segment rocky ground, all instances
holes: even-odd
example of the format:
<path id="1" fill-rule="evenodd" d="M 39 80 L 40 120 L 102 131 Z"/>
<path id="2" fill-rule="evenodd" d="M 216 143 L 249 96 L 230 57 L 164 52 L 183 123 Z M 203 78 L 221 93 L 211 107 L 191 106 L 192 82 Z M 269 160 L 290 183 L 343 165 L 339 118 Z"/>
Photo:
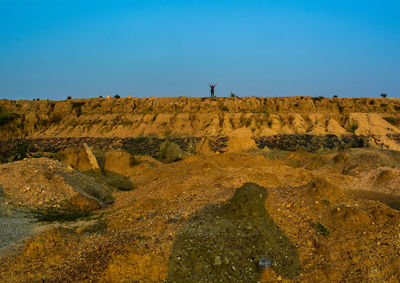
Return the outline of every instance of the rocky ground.
<path id="1" fill-rule="evenodd" d="M 124 151 L 94 152 L 100 170 L 87 170 L 78 161 L 69 167 L 58 161 L 43 158 L 25 160 L 1 165 L 0 197 L 3 207 L 12 205 L 21 210 L 30 208 L 38 202 L 28 202 L 37 195 L 24 191 L 27 179 L 32 191 L 42 190 L 44 195 L 49 194 L 61 202 L 69 197 L 57 197 L 60 192 L 76 192 L 85 183 L 111 188 L 114 202 L 104 203 L 86 215 L 79 215 L 74 219 L 64 219 L 59 215 L 40 224 L 48 227 L 30 234 L 21 247 L 12 253 L 2 253 L 0 269 L 0 282 L 70 281 L 99 282 L 259 282 L 300 282 L 375 281 L 396 282 L 400 281 L 400 214 L 396 207 L 396 197 L 400 196 L 398 187 L 400 158 L 399 152 L 369 148 L 354 149 L 322 151 L 313 153 L 263 149 L 247 153 L 201 154 L 189 156 L 177 162 L 164 163 L 149 156 L 134 156 Z M 68 174 L 74 174 L 78 181 L 74 184 L 54 186 L 67 178 Z M 65 152 L 62 162 L 72 162 L 74 155 L 82 157 L 82 152 Z M 132 185 L 131 190 L 117 190 L 118 182 L 126 182 L 127 178 Z M 379 198 L 376 193 L 390 195 L 392 202 L 387 198 Z M 265 269 L 258 266 L 261 259 L 268 263 Z M 43 197 L 43 204 L 51 204 L 51 198 Z M 368 194 L 359 195 L 362 190 Z"/>
<path id="2" fill-rule="evenodd" d="M 400 282 L 400 132 L 400 99 L 298 97 L 276 98 L 257 97 L 231 98 L 180 98 L 144 98 L 74 99 L 63 101 L 22 101 L 0 100 L 0 282 L 367 282 Z"/>

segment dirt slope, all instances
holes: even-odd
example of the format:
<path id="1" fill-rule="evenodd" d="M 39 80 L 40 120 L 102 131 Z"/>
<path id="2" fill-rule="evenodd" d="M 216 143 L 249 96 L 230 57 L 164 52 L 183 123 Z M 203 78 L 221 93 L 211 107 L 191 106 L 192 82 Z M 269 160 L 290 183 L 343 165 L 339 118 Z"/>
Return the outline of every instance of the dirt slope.
<path id="1" fill-rule="evenodd" d="M 253 135 L 266 136 L 284 133 L 334 134 L 338 135 L 354 131 L 358 134 L 372 134 L 381 136 L 387 133 L 400 133 L 398 126 L 400 105 L 400 99 L 376 98 L 340 98 L 290 97 L 282 98 L 270 97 L 218 98 L 191 98 L 183 97 L 175 98 L 159 97 L 161 98 L 77 99 L 62 101 L 20 101 L 0 100 L 1 112 L 15 115 L 15 119 L 9 123 L 5 120 L 0 138 L 21 137 L 78 137 L 82 136 L 101 137 L 136 137 L 142 135 L 156 135 L 161 137 L 173 134 L 193 136 L 207 136 L 221 134 L 230 135 L 235 129 L 248 128 Z M 358 124 L 358 128 L 354 130 L 353 124 Z"/>
<path id="2" fill-rule="evenodd" d="M 135 185 L 134 191 L 114 191 L 115 203 L 97 212 L 103 224 L 89 230 L 69 229 L 58 229 L 47 231 L 28 241 L 19 255 L 6 259 L 0 266 L 0 281 L 5 282 L 46 280 L 44 281 L 159 282 L 167 279 L 171 282 L 184 282 L 185 272 L 191 274 L 201 282 L 206 282 L 221 273 L 223 282 L 275 282 L 279 281 L 292 282 L 385 281 L 395 282 L 400 280 L 400 265 L 398 259 L 400 252 L 400 213 L 380 202 L 353 197 L 351 186 L 368 172 L 373 175 L 375 171 L 398 165 L 396 157 L 392 158 L 384 151 L 360 149 L 322 155 L 307 153 L 282 153 L 268 151 L 261 155 L 229 153 L 207 156 L 191 156 L 179 162 L 164 164 L 146 158 L 134 166 L 115 169 L 130 178 Z M 351 167 L 346 166 L 350 160 L 373 154 L 381 156 L 379 163 L 368 160 L 354 163 Z M 261 256 L 271 260 L 271 268 L 263 269 L 258 268 L 258 262 Z M 285 270 L 279 267 L 285 254 L 291 260 L 290 268 Z M 257 183 L 249 188 L 237 189 L 247 182 Z M 205 270 L 218 273 L 201 276 Z M 384 186 L 386 173 L 380 175 Z"/>

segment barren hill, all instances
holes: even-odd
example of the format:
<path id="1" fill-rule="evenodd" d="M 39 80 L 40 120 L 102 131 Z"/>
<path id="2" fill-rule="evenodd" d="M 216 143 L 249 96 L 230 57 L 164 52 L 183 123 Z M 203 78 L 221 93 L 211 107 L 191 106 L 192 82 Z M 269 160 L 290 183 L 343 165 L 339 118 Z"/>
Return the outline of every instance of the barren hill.
<path id="1" fill-rule="evenodd" d="M 1 138 L 18 137 L 78 137 L 82 136 L 99 137 L 134 137 L 153 134 L 161 137 L 171 133 L 194 136 L 207 136 L 219 134 L 229 134 L 234 130 L 240 128 L 249 128 L 254 135 L 267 136 L 278 134 L 301 133 L 324 134 L 328 133 L 338 135 L 351 131 L 351 122 L 356 121 L 360 124 L 354 133 L 366 135 L 383 135 L 389 133 L 399 133 L 397 126 L 400 107 L 400 99 L 374 98 L 336 98 L 332 99 L 319 97 L 270 97 L 218 98 L 189 98 L 185 97 L 173 98 L 162 98 L 76 99 L 61 101 L 18 101 L 4 100 L 0 101 L 1 111 L 17 115 L 13 121 L 2 121 L 10 130 L 2 129 Z"/>

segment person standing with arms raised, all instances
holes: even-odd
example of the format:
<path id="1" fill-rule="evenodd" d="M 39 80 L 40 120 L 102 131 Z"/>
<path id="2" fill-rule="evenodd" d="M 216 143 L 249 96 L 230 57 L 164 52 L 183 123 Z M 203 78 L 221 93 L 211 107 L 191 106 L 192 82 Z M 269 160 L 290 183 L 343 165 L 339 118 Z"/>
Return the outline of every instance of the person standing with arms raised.
<path id="1" fill-rule="evenodd" d="M 217 85 L 217 83 L 213 85 L 209 83 L 211 95 L 211 97 L 215 97 L 214 93 L 214 89 Z"/>

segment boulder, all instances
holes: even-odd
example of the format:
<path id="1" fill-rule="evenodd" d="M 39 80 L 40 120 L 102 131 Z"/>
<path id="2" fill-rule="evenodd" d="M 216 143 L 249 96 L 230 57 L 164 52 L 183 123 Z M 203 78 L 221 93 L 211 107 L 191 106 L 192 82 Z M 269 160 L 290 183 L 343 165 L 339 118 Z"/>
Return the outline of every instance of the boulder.
<path id="1" fill-rule="evenodd" d="M 75 169 L 79 171 L 84 172 L 91 171 L 96 173 L 100 173 L 100 168 L 96 158 L 91 150 L 88 145 L 84 143 L 82 148 L 68 148 L 62 151 L 57 154 L 57 159 L 63 163 L 70 166 Z"/>
<path id="2" fill-rule="evenodd" d="M 173 162 L 181 160 L 184 158 L 184 154 L 181 149 L 179 145 L 174 142 L 170 141 L 166 141 L 161 144 L 160 149 L 157 155 L 158 158 L 166 162 Z"/>

